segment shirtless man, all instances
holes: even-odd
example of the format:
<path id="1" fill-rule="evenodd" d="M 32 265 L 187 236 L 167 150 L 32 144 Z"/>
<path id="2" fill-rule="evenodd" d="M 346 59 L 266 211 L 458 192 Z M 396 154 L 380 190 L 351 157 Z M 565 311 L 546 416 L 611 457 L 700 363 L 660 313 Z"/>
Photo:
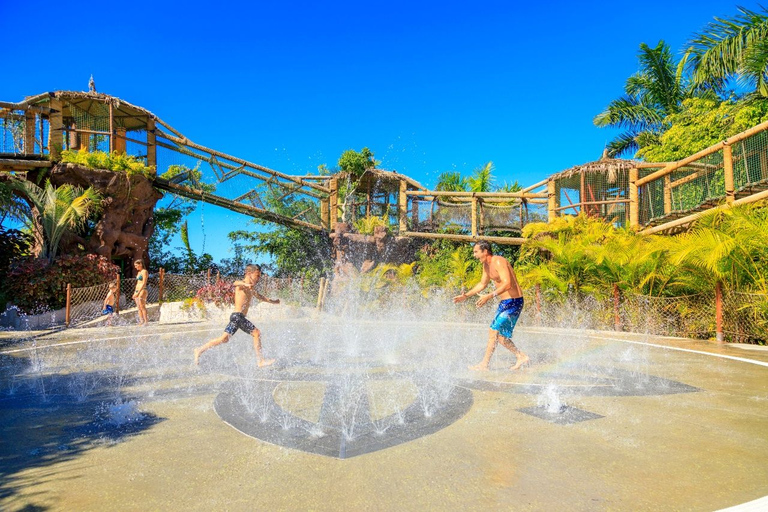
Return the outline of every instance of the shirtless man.
<path id="1" fill-rule="evenodd" d="M 194 350 L 194 363 L 199 364 L 199 356 L 207 350 L 222 343 L 227 343 L 232 335 L 239 329 L 253 336 L 253 341 L 259 367 L 269 366 L 274 363 L 275 359 L 267 359 L 263 357 L 259 331 L 246 317 L 253 296 L 262 301 L 279 305 L 280 299 L 268 299 L 253 289 L 261 278 L 261 269 L 259 265 L 247 265 L 244 280 L 234 282 L 235 289 L 234 312 L 230 317 L 230 321 L 223 335 L 210 341 L 204 345 Z"/>
<path id="2" fill-rule="evenodd" d="M 491 294 L 483 295 L 476 303 L 478 309 L 493 298 L 498 297 L 500 301 L 496 315 L 489 329 L 489 338 L 484 358 L 478 365 L 468 367 L 472 370 L 483 371 L 488 370 L 490 361 L 497 344 L 500 343 L 517 357 L 516 362 L 509 370 L 516 370 L 529 361 L 529 357 L 517 348 L 511 340 L 513 330 L 523 307 L 523 302 L 522 292 L 510 263 L 503 256 L 493 255 L 490 243 L 486 241 L 479 241 L 473 247 L 473 256 L 483 263 L 483 271 L 481 281 L 467 292 L 453 298 L 454 303 L 464 302 L 470 296 L 480 294 L 492 279 L 495 285 L 495 291 Z"/>

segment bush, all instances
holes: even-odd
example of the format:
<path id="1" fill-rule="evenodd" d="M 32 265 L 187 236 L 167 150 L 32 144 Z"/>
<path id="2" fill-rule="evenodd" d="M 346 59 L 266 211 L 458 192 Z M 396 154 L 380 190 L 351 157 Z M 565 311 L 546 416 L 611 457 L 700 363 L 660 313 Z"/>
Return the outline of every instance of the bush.
<path id="1" fill-rule="evenodd" d="M 233 284 L 222 280 L 214 284 L 208 285 L 203 287 L 198 290 L 196 296 L 200 301 L 207 302 L 212 302 L 218 307 L 225 305 L 230 305 L 234 304 L 235 290 Z"/>
<path id="2" fill-rule="evenodd" d="M 149 178 L 154 174 L 154 169 L 144 164 L 143 161 L 135 157 L 114 151 L 110 153 L 99 151 L 90 152 L 84 149 L 80 150 L 64 150 L 61 154 L 61 162 L 75 163 L 93 169 L 104 169 L 116 172 L 123 172 L 128 175 L 139 174 Z"/>
<path id="3" fill-rule="evenodd" d="M 46 259 L 28 258 L 16 265 L 7 275 L 6 286 L 8 300 L 27 314 L 34 314 L 49 310 L 59 309 L 66 306 L 66 284 L 70 283 L 77 288 L 92 286 L 106 283 L 115 278 L 119 271 L 118 267 L 110 262 L 107 258 L 93 254 L 77 256 L 63 256 L 50 265 Z"/>

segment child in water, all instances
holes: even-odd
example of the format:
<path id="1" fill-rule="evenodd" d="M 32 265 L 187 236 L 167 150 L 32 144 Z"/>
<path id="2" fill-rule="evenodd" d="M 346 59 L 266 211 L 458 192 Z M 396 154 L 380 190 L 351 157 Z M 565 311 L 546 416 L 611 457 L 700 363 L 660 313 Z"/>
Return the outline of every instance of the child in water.
<path id="1" fill-rule="evenodd" d="M 102 315 L 108 315 L 106 325 L 111 325 L 114 312 L 114 308 L 116 301 L 118 290 L 116 281 L 109 282 L 109 291 L 104 301 L 103 306 Z"/>

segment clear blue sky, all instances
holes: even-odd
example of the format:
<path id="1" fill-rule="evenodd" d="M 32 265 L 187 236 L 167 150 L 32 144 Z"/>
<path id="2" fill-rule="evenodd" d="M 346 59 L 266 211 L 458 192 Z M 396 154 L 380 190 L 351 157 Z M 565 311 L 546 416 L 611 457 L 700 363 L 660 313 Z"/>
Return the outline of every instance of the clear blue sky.
<path id="1" fill-rule="evenodd" d="M 708 0 L 651 0 L 644 2 L 475 2 L 434 1 L 302 2 L 181 2 L 172 6 L 163 1 L 103 2 L 96 4 L 0 0 L 0 31 L 3 35 L 0 101 L 19 101 L 28 95 L 57 90 L 86 90 L 91 73 L 99 90 L 150 110 L 195 142 L 291 174 L 315 173 L 321 163 L 334 167 L 343 150 L 370 147 L 383 167 L 406 174 L 430 187 L 442 171 L 457 170 L 466 174 L 490 160 L 496 164 L 496 181 L 531 184 L 568 167 L 596 159 L 614 132 L 594 127 L 591 119 L 620 94 L 626 78 L 636 71 L 639 43 L 654 45 L 662 38 L 679 54 L 686 40 L 715 16 L 734 16 L 737 3 Z M 205 248 L 217 260 L 228 255 L 226 233 L 245 226 L 246 218 L 209 206 L 204 206 Z M 189 220 L 193 249 L 202 249 L 201 217 L 194 213 Z M 743 1 L 737 5 L 757 9 L 757 1 Z"/>

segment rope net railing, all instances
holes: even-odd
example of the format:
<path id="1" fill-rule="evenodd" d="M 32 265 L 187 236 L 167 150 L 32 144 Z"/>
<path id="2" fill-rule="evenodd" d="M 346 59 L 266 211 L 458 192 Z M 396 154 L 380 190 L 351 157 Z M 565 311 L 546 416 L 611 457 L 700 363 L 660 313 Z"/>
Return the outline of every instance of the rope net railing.
<path id="1" fill-rule="evenodd" d="M 45 116 L 21 109 L 0 109 L 0 153 L 16 155 L 38 155 L 43 156 L 48 154 L 49 121 Z M 29 129 L 30 139 L 26 138 L 27 129 Z"/>
<path id="2" fill-rule="evenodd" d="M 522 201 L 518 198 L 511 197 L 504 199 L 478 199 L 475 215 L 478 230 L 481 234 L 502 231 L 519 233 L 526 224 L 534 222 L 547 222 L 547 205 L 540 202 Z M 472 231 L 472 216 L 473 203 L 464 197 L 452 199 L 446 198 L 425 199 L 414 195 L 410 200 L 411 206 L 410 212 L 416 212 L 417 223 L 410 222 L 411 230 L 425 232 L 448 231 L 468 233 Z"/>

